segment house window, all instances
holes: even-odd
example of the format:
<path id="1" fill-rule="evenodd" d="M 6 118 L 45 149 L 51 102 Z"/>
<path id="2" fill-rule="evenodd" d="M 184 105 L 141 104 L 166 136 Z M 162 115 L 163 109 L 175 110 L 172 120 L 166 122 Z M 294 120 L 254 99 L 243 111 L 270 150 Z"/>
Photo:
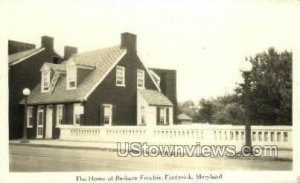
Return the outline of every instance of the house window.
<path id="1" fill-rule="evenodd" d="M 125 67 L 119 66 L 117 66 L 116 69 L 116 86 L 125 86 Z"/>
<path id="2" fill-rule="evenodd" d="M 166 108 L 162 107 L 159 109 L 160 114 L 159 117 L 160 115 L 159 121 L 160 125 L 165 125 L 166 123 Z"/>
<path id="3" fill-rule="evenodd" d="M 137 72 L 137 87 L 140 88 L 144 88 L 145 84 L 145 74 L 144 70 L 142 70 L 138 69 Z"/>
<path id="4" fill-rule="evenodd" d="M 76 79 L 77 75 L 77 71 L 76 66 L 71 66 L 73 67 L 69 67 L 67 71 L 67 88 L 68 90 L 75 89 L 76 89 L 77 85 Z"/>
<path id="5" fill-rule="evenodd" d="M 43 71 L 42 74 L 42 92 L 49 92 L 50 88 L 50 71 Z"/>
<path id="6" fill-rule="evenodd" d="M 104 120 L 104 125 L 111 125 L 112 121 L 112 105 L 108 104 L 104 104 L 103 107 L 104 111 L 103 122 Z"/>
<path id="7" fill-rule="evenodd" d="M 33 107 L 28 107 L 27 110 L 27 128 L 32 128 L 33 124 Z"/>
<path id="8" fill-rule="evenodd" d="M 143 105 L 141 108 L 141 125 L 146 125 L 145 116 L 145 108 Z"/>
<path id="9" fill-rule="evenodd" d="M 73 120 L 73 124 L 76 125 L 80 125 L 81 117 L 84 113 L 84 107 L 80 104 L 74 104 Z"/>
<path id="10" fill-rule="evenodd" d="M 56 118 L 57 125 L 61 125 L 62 124 L 63 116 L 63 107 L 65 107 L 61 104 L 62 105 L 57 105 Z"/>
<path id="11" fill-rule="evenodd" d="M 41 137 L 43 136 L 43 132 L 44 116 L 44 107 L 42 106 L 38 106 L 37 119 L 37 137 Z"/>

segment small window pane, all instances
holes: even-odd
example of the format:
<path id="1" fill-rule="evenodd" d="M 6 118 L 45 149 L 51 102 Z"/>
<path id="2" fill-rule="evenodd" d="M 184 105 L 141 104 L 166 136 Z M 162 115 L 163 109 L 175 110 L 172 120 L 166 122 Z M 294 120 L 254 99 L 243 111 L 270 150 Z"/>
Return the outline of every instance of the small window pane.
<path id="1" fill-rule="evenodd" d="M 63 105 L 58 105 L 57 108 L 57 124 L 62 124 L 63 116 Z"/>
<path id="2" fill-rule="evenodd" d="M 39 111 L 38 114 L 38 125 L 43 125 L 43 112 Z"/>
<path id="3" fill-rule="evenodd" d="M 137 87 L 140 88 L 144 88 L 144 83 L 145 85 L 144 81 L 145 83 L 145 74 L 144 70 L 142 70 L 138 69 L 137 72 Z"/>
<path id="4" fill-rule="evenodd" d="M 76 78 L 77 72 L 76 74 L 77 70 L 76 67 L 73 66 L 73 67 L 68 68 L 67 73 L 67 81 L 68 87 L 69 89 L 73 89 L 76 88 Z"/>
<path id="5" fill-rule="evenodd" d="M 81 115 L 85 114 L 84 113 L 84 107 L 80 104 L 74 104 L 74 116 L 73 114 L 74 118 L 74 121 L 73 121 L 75 125 L 81 124 L 80 123 Z"/>
<path id="6" fill-rule="evenodd" d="M 116 85 L 119 86 L 124 86 L 125 84 L 125 67 L 117 66 L 116 69 Z"/>
<path id="7" fill-rule="evenodd" d="M 28 107 L 27 110 L 27 127 L 32 127 L 33 123 L 33 107 Z"/>
<path id="8" fill-rule="evenodd" d="M 104 105 L 104 125 L 110 125 L 111 124 L 112 116 L 112 106 L 110 105 Z"/>
<path id="9" fill-rule="evenodd" d="M 50 86 L 50 71 L 44 71 L 42 74 L 42 81 L 43 79 L 42 83 L 43 91 L 48 91 Z"/>

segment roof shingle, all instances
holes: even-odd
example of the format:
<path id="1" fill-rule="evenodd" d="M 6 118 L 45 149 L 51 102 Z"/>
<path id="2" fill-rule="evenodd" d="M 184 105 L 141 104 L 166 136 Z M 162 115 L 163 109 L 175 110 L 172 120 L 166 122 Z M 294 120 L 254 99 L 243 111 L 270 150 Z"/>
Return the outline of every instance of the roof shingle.
<path id="1" fill-rule="evenodd" d="M 66 75 L 60 75 L 55 88 L 51 94 L 49 92 L 45 93 L 41 93 L 41 86 L 40 84 L 33 90 L 31 94 L 28 98 L 28 104 L 40 104 L 49 103 L 72 102 L 85 100 L 85 98 L 94 87 L 97 86 L 102 79 L 106 75 L 110 68 L 112 68 L 118 61 L 126 52 L 126 49 L 121 49 L 117 46 L 107 48 L 75 55 L 68 60 L 61 64 L 65 64 L 71 60 L 79 64 L 95 66 L 95 70 L 94 68 L 77 87 L 76 89 L 72 90 L 66 90 Z"/>
<path id="2" fill-rule="evenodd" d="M 44 48 L 35 48 L 33 49 L 28 50 L 20 52 L 19 52 L 9 55 L 9 63 L 10 65 L 18 61 L 23 58 L 27 57 L 37 52 L 44 50 Z"/>
<path id="3" fill-rule="evenodd" d="M 138 92 L 141 94 L 143 98 L 147 101 L 149 105 L 158 105 L 169 106 L 173 106 L 173 104 L 164 94 L 159 91 L 155 90 L 139 90 Z"/>

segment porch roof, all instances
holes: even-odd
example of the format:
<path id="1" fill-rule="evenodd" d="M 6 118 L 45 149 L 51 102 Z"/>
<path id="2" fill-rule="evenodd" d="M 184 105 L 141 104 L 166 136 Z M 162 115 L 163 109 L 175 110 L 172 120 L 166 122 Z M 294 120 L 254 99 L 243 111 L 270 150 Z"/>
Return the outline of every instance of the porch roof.
<path id="1" fill-rule="evenodd" d="M 162 92 L 155 90 L 138 90 L 138 91 L 141 95 L 148 103 L 150 105 L 156 105 L 169 106 L 173 106 L 173 104 Z"/>

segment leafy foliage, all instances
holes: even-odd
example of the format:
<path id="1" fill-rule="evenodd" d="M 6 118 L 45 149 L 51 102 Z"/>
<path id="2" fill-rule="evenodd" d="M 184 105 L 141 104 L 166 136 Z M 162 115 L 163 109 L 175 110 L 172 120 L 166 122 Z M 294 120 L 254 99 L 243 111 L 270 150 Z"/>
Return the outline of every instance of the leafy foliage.
<path id="1" fill-rule="evenodd" d="M 266 54 L 266 52 L 258 54 L 253 58 L 251 56 L 249 60 L 253 67 L 249 74 L 250 91 L 249 94 L 249 107 L 246 112 L 250 115 L 250 118 L 253 124 L 282 125 L 291 125 L 292 121 L 292 53 L 286 51 L 282 53 L 278 53 L 271 47 Z M 245 84 L 241 84 L 236 91 L 244 96 L 246 91 Z"/>
<path id="2" fill-rule="evenodd" d="M 245 83 L 239 84 L 234 94 L 208 99 L 201 99 L 198 106 L 195 105 L 193 101 L 187 101 L 179 105 L 179 111 L 192 117 L 194 121 L 198 121 L 202 123 L 229 124 L 243 124 L 248 116 L 252 124 L 261 125 L 292 125 L 292 53 L 287 51 L 278 54 L 272 47 L 267 52 L 259 53 L 254 57 L 250 57 L 249 60 L 253 67 L 251 71 L 247 73 L 243 72 L 242 73 L 245 82 L 247 77 L 249 84 L 249 89 L 246 89 Z"/>

